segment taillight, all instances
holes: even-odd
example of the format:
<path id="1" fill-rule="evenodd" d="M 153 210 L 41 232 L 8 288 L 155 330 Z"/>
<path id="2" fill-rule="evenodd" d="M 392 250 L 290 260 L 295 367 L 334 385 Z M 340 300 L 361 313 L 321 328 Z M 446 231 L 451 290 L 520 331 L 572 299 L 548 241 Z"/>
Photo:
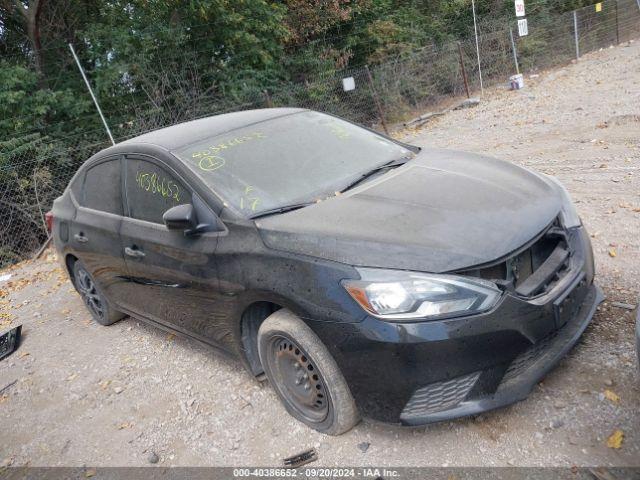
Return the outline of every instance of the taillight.
<path id="1" fill-rule="evenodd" d="M 48 211 L 45 215 L 45 221 L 47 229 L 47 231 L 51 234 L 53 226 L 53 221 L 54 217 L 52 211 Z"/>

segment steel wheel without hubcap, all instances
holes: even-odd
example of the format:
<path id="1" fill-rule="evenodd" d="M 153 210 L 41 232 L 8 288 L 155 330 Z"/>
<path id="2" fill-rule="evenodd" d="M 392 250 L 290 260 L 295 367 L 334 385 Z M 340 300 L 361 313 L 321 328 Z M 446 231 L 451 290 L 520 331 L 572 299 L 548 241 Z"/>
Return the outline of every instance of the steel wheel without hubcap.
<path id="1" fill-rule="evenodd" d="M 348 386 L 336 362 L 326 347 L 310 327 L 288 309 L 278 309 L 262 322 L 258 330 L 257 339 L 259 357 L 265 373 L 285 408 L 292 416 L 320 432 L 331 435 L 338 435 L 351 429 L 359 420 L 358 412 Z"/>
<path id="2" fill-rule="evenodd" d="M 270 346 L 270 353 L 268 361 L 273 372 L 279 379 L 278 386 L 293 408 L 304 418 L 313 423 L 321 422 L 327 417 L 329 410 L 329 403 L 327 397 L 326 388 L 320 372 L 300 347 L 290 339 L 280 336 L 271 339 Z"/>
<path id="3" fill-rule="evenodd" d="M 82 268 L 77 269 L 77 288 L 86 305 L 93 314 L 100 319 L 105 319 L 105 307 L 102 298 L 96 289 L 95 285 L 89 274 Z"/>

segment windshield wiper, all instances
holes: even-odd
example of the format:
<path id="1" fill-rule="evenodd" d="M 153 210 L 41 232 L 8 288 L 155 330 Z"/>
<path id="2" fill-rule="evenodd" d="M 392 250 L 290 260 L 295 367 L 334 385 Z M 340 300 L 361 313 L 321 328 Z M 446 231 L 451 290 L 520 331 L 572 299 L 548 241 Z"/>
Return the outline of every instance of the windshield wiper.
<path id="1" fill-rule="evenodd" d="M 376 167 L 369 171 L 361 175 L 341 190 L 340 189 L 340 194 L 353 188 L 372 176 L 381 171 L 384 170 L 401 166 L 408 162 L 411 158 L 403 157 L 402 159 L 396 160 L 392 160 L 386 163 Z"/>
<path id="2" fill-rule="evenodd" d="M 249 217 L 251 219 L 255 219 L 263 217 L 269 215 L 286 212 L 302 208 L 317 203 L 314 201 L 308 201 L 310 202 L 305 202 L 287 205 L 277 207 L 263 211 Z"/>
<path id="3" fill-rule="evenodd" d="M 376 167 L 369 171 L 361 175 L 340 191 L 340 193 L 344 192 L 354 187 L 373 175 L 378 172 L 384 170 L 401 166 L 408 162 L 412 158 L 405 157 L 396 160 L 392 160 L 386 163 Z M 317 201 L 310 201 L 306 202 L 301 202 L 277 207 L 263 211 L 249 217 L 249 219 L 257 219 L 265 216 L 287 212 L 305 207 L 317 203 Z"/>

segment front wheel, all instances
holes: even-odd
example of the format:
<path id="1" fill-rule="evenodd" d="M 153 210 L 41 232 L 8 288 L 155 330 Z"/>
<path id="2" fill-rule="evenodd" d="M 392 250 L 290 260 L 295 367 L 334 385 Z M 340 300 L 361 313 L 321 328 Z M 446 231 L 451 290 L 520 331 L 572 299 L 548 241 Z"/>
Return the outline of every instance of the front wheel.
<path id="1" fill-rule="evenodd" d="M 320 432 L 331 435 L 339 435 L 349 430 L 359 422 L 359 415 L 348 386 L 334 359 L 314 332 L 301 320 L 289 310 L 281 309 L 269 316 L 261 325 L 258 332 L 258 344 L 259 356 L 266 375 L 288 412 L 297 419 Z"/>

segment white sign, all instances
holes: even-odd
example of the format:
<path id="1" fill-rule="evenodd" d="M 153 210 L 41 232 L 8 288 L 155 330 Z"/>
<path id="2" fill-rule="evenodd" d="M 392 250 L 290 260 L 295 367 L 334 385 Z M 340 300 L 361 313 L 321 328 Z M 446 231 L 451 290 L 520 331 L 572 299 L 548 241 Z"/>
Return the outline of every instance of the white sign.
<path id="1" fill-rule="evenodd" d="M 343 89 L 345 91 L 350 91 L 355 90 L 355 79 L 352 77 L 347 77 L 342 79 Z"/>
<path id="2" fill-rule="evenodd" d="M 519 36 L 524 36 L 528 35 L 528 30 L 527 19 L 521 19 L 523 20 L 518 20 L 518 28 Z"/>
<path id="3" fill-rule="evenodd" d="M 515 6 L 516 16 L 519 17 L 525 16 L 525 7 L 524 0 L 515 0 Z"/>

